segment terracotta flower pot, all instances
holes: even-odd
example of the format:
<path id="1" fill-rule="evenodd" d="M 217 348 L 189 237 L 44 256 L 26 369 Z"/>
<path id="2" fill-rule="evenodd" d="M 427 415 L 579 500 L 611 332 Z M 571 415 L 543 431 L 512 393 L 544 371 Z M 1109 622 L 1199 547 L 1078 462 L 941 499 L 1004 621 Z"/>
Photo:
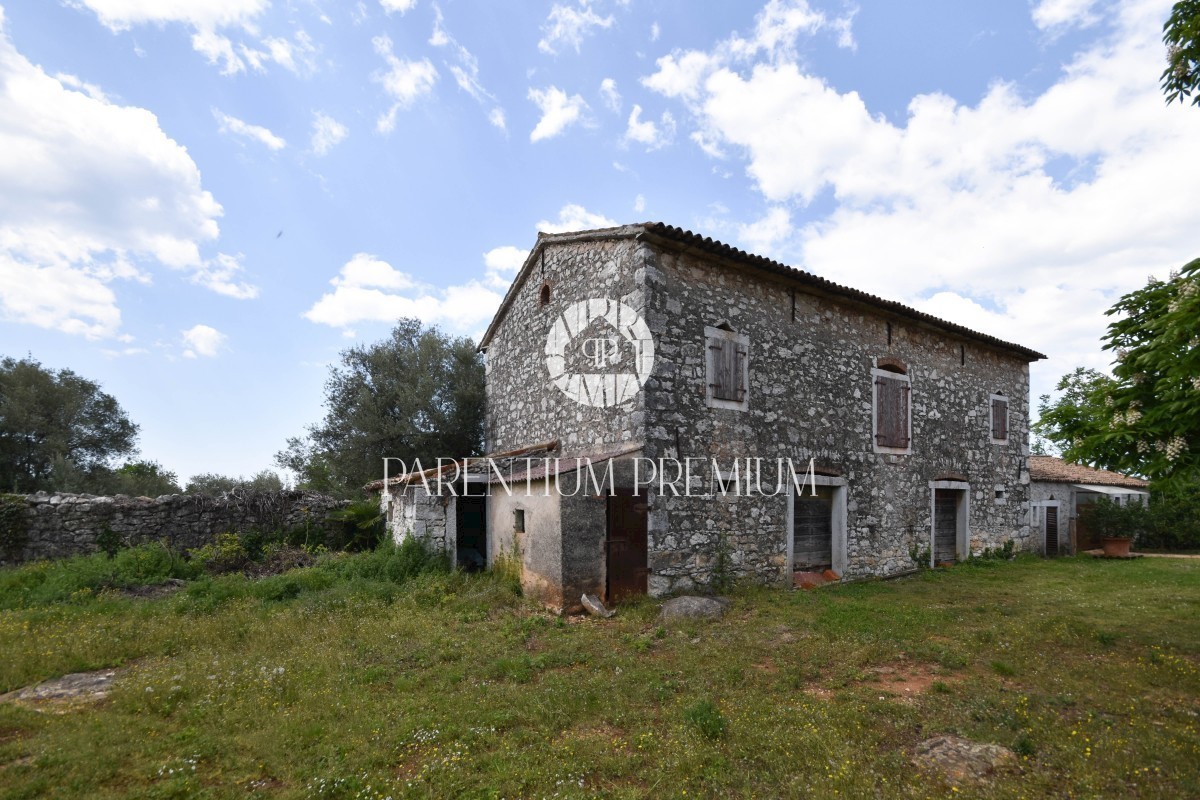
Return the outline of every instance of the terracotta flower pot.
<path id="1" fill-rule="evenodd" d="M 1129 557 L 1131 546 L 1133 540 L 1132 537 L 1103 537 L 1102 542 L 1103 552 L 1106 557 Z"/>

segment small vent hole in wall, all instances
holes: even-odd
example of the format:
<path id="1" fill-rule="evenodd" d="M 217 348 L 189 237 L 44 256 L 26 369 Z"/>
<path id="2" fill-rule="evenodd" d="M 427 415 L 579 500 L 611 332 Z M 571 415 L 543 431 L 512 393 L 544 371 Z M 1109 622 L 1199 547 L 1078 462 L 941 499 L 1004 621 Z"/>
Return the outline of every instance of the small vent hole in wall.
<path id="1" fill-rule="evenodd" d="M 525 532 L 525 511 L 522 509 L 518 509 L 514 511 L 514 532 Z"/>
<path id="2" fill-rule="evenodd" d="M 541 288 L 539 295 L 539 305 L 544 307 L 549 304 L 551 297 L 551 289 L 549 283 L 544 283 Z"/>
<path id="3" fill-rule="evenodd" d="M 997 488 L 995 491 L 995 500 L 1001 500 L 1005 499 L 1005 490 L 1001 488 Z"/>
<path id="4" fill-rule="evenodd" d="M 892 326 L 890 322 L 886 323 L 887 340 L 887 344 L 890 346 L 892 343 Z"/>
<path id="5" fill-rule="evenodd" d="M 965 366 L 965 345 L 960 344 L 960 365 Z"/>

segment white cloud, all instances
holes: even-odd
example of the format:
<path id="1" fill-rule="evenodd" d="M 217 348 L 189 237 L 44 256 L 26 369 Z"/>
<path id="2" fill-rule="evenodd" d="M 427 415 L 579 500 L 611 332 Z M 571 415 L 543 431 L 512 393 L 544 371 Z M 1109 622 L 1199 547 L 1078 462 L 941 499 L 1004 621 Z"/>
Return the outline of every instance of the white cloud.
<path id="1" fill-rule="evenodd" d="M 502 289 L 506 289 L 528 256 L 529 250 L 511 246 L 501 246 L 488 251 L 484 254 L 485 272 L 485 282 L 490 286 Z"/>
<path id="2" fill-rule="evenodd" d="M 347 127 L 330 116 L 322 112 L 314 112 L 313 119 L 313 130 L 310 143 L 310 148 L 313 153 L 319 156 L 324 156 L 334 147 L 347 138 L 349 132 Z"/>
<path id="3" fill-rule="evenodd" d="M 442 325 L 459 332 L 473 329 L 489 320 L 499 305 L 502 296 L 496 289 L 476 280 L 439 290 L 419 284 L 409 275 L 368 254 L 359 253 L 343 266 L 338 275 L 330 281 L 335 289 L 325 294 L 303 315 L 312 322 L 345 329 L 359 322 L 377 322 L 390 323 L 401 317 L 414 317 L 427 324 Z"/>
<path id="4" fill-rule="evenodd" d="M 161 24 L 176 22 L 184 23 L 196 28 L 209 30 L 224 27 L 248 25 L 270 5 L 269 0 L 76 0 L 76 3 L 91 9 L 106 27 L 115 32 L 127 30 L 135 25 L 152 23 Z"/>
<path id="5" fill-rule="evenodd" d="M 1032 8 L 1032 17 L 1038 28 L 1043 30 L 1075 26 L 1080 27 L 1088 27 L 1098 22 L 1098 16 L 1093 11 L 1099 0 L 1041 0 Z"/>
<path id="6" fill-rule="evenodd" d="M 192 273 L 192 282 L 225 296 L 240 300 L 256 298 L 259 293 L 258 287 L 236 280 L 242 272 L 241 255 L 235 256 L 220 253 L 214 258 L 206 261 Z"/>
<path id="7" fill-rule="evenodd" d="M 601 214 L 590 212 L 582 206 L 577 204 L 567 204 L 560 209 L 557 223 L 542 219 L 538 224 L 536 230 L 547 233 L 556 233 L 573 232 L 601 228 L 618 227 L 620 223 Z"/>
<path id="8" fill-rule="evenodd" d="M 386 13 L 390 14 L 394 12 L 398 12 L 402 15 L 413 8 L 416 4 L 417 0 L 380 0 L 380 4 Z"/>
<path id="9" fill-rule="evenodd" d="M 1034 368 L 1036 395 L 1075 364 L 1095 365 L 1107 307 L 1121 294 L 1143 284 L 1147 272 L 1174 268 L 1196 256 L 1195 209 L 1200 206 L 1200 166 L 1194 151 L 1200 136 L 1200 114 L 1182 114 L 1164 104 L 1156 83 L 1162 60 L 1159 22 L 1169 10 L 1169 0 L 1131 0 L 1102 19 L 1109 29 L 1090 41 L 1039 94 L 999 80 L 973 103 L 938 94 L 917 95 L 909 102 L 907 119 L 897 125 L 869 107 L 857 93 L 840 91 L 790 58 L 764 46 L 753 59 L 737 58 L 726 41 L 710 51 L 671 55 L 644 83 L 681 103 L 698 129 L 692 137 L 713 152 L 744 160 L 746 172 L 772 208 L 766 218 L 737 228 L 739 238 L 840 282 L 929 309 L 956 322 L 1049 352 L 1054 361 Z M 811 205 L 817 198 L 830 198 L 832 207 L 794 228 L 787 210 Z M 1081 19 L 1093 6 L 1075 3 L 1069 10 Z"/>
<path id="10" fill-rule="evenodd" d="M 187 358 L 208 357 L 215 357 L 227 339 L 226 335 L 207 325 L 197 324 L 191 328 L 181 332 L 184 346 L 183 356 Z"/>
<path id="11" fill-rule="evenodd" d="M 653 22 L 650 28 L 650 41 L 655 42 L 659 40 L 661 32 L 660 26 L 657 22 Z"/>
<path id="12" fill-rule="evenodd" d="M 459 88 L 482 105 L 493 105 L 488 117 L 490 124 L 502 130 L 506 130 L 505 118 L 503 108 L 496 104 L 496 97 L 485 88 L 480 78 L 478 59 L 466 48 L 450 35 L 444 26 L 444 19 L 440 8 L 434 5 L 435 16 L 434 29 L 429 41 L 432 46 L 449 49 L 454 62 L 446 65 Z"/>
<path id="13" fill-rule="evenodd" d="M 542 116 L 530 135 L 530 141 L 534 142 L 555 137 L 571 125 L 579 121 L 583 112 L 589 107 L 579 94 L 568 97 L 565 92 L 552 86 L 543 90 L 530 88 L 528 96 L 541 110 Z"/>
<path id="14" fill-rule="evenodd" d="M 543 37 L 538 44 L 539 50 L 552 55 L 557 54 L 564 45 L 572 47 L 578 54 L 584 37 L 597 28 L 607 29 L 613 25 L 615 20 L 612 16 L 602 17 L 595 13 L 587 0 L 581 0 L 577 6 L 572 6 L 556 3 L 542 27 Z"/>
<path id="15" fill-rule="evenodd" d="M 372 43 L 377 53 L 384 58 L 388 66 L 387 72 L 377 74 L 372 78 L 383 86 L 385 91 L 395 102 L 388 111 L 377 120 L 377 130 L 382 133 L 391 132 L 395 126 L 395 119 L 399 110 L 409 107 L 419 98 L 431 92 L 438 76 L 435 68 L 428 58 L 419 61 L 399 59 L 393 52 L 391 39 L 385 34 L 372 38 Z"/>
<path id="16" fill-rule="evenodd" d="M 762 218 L 752 223 L 738 226 L 738 238 L 750 251 L 763 255 L 772 256 L 778 246 L 794 234 L 789 213 L 785 208 L 777 206 L 771 208 Z"/>
<path id="17" fill-rule="evenodd" d="M 614 112 L 619 112 L 621 108 L 621 96 L 616 86 L 615 80 L 611 78 L 606 78 L 602 80 L 600 87 L 600 93 L 606 106 Z"/>
<path id="18" fill-rule="evenodd" d="M 182 24 L 192 29 L 192 46 L 212 64 L 219 65 L 223 74 L 233 75 L 248 69 L 262 71 L 269 61 L 297 73 L 310 73 L 316 69 L 315 55 L 317 48 L 309 35 L 300 29 L 291 40 L 276 36 L 258 39 L 257 20 L 270 5 L 269 0 L 74 0 L 69 4 L 90 9 L 104 25 L 114 32 L 125 31 L 139 25 Z M 232 39 L 231 34 L 258 42 L 254 45 Z"/>
<path id="19" fill-rule="evenodd" d="M 670 112 L 663 112 L 658 123 L 651 120 L 641 120 L 642 107 L 635 104 L 630 115 L 626 132 L 624 137 L 626 141 L 633 141 L 645 145 L 647 150 L 656 150 L 673 142 L 676 128 L 674 119 Z"/>
<path id="20" fill-rule="evenodd" d="M 639 214 L 643 213 L 645 209 L 645 199 L 642 194 L 638 194 L 635 199 L 633 210 Z"/>
<path id="21" fill-rule="evenodd" d="M 229 133 L 256 141 L 274 151 L 278 151 L 286 146 L 286 141 L 266 128 L 261 126 L 250 124 L 222 112 L 215 108 L 211 111 L 218 122 L 220 132 Z"/>
<path id="22" fill-rule="evenodd" d="M 210 269 L 199 249 L 218 238 L 221 207 L 201 185 L 200 172 L 185 148 L 163 133 L 155 116 L 144 109 L 113 104 L 95 87 L 79 92 L 33 65 L 15 49 L 3 29 L 3 14 L 0 10 L 0 315 L 8 320 L 95 338 L 119 336 L 122 316 L 111 283 L 121 280 L 149 281 L 146 268 L 156 263 L 198 274 Z"/>
<path id="23" fill-rule="evenodd" d="M 735 33 L 715 46 L 711 52 L 691 50 L 674 52 L 657 60 L 657 72 L 642 79 L 643 85 L 667 96 L 695 100 L 708 77 L 717 70 L 751 61 L 758 56 L 770 62 L 779 62 L 794 58 L 795 42 L 801 34 L 812 36 L 825 29 L 837 33 L 839 47 L 855 47 L 851 29 L 853 10 L 845 17 L 831 19 L 821 12 L 813 10 L 805 0 L 770 0 L 756 17 L 754 34 L 749 40 Z"/>

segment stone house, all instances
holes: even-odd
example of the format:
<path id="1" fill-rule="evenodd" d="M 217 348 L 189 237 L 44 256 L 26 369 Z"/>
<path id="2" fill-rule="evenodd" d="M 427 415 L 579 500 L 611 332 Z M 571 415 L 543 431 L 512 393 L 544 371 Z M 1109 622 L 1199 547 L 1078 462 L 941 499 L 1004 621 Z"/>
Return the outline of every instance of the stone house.
<path id="1" fill-rule="evenodd" d="M 1030 487 L 1030 521 L 1035 549 L 1047 556 L 1062 555 L 1101 546 L 1087 529 L 1086 507 L 1101 497 L 1107 497 L 1122 506 L 1130 502 L 1149 503 L 1149 485 L 1147 481 L 1118 473 L 1070 463 L 1053 456 L 1031 455 L 1029 459 Z"/>
<path id="2" fill-rule="evenodd" d="M 743 578 L 788 586 L 805 572 L 843 578 L 896 575 L 926 563 L 951 562 L 1012 541 L 1018 549 L 1031 549 L 1028 452 L 1029 363 L 1044 355 L 672 226 L 648 223 L 599 230 L 539 236 L 479 345 L 487 360 L 487 447 L 497 453 L 539 452 L 516 470 L 455 465 L 455 483 L 433 487 L 414 473 L 392 481 L 383 493 L 395 535 L 437 533 L 440 544 L 461 560 L 464 535 L 472 544 L 472 560 L 491 563 L 505 552 L 519 557 L 526 589 L 557 609 L 575 608 L 584 591 L 611 600 L 633 592 L 661 596 Z"/>

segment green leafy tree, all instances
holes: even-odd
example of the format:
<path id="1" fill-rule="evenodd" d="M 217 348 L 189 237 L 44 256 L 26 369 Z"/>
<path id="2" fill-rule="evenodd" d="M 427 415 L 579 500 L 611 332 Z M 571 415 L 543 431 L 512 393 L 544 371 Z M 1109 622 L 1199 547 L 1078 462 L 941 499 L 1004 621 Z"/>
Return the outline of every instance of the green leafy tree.
<path id="1" fill-rule="evenodd" d="M 1062 394 L 1055 402 L 1043 396 L 1035 432 L 1061 448 L 1065 460 L 1148 477 L 1163 488 L 1195 481 L 1200 472 L 1200 259 L 1196 259 L 1165 281 L 1150 279 L 1146 286 L 1123 296 L 1106 314 L 1117 317 L 1108 327 L 1103 347 L 1115 356 L 1112 377 L 1081 368 L 1063 378 L 1058 387 Z"/>
<path id="2" fill-rule="evenodd" d="M 176 474 L 167 470 L 162 465 L 152 461 L 141 460 L 128 462 L 114 470 L 104 479 L 99 480 L 92 492 L 97 493 L 155 497 L 168 494 L 178 494 L 180 490 Z"/>
<path id="3" fill-rule="evenodd" d="M 382 458 L 396 457 L 410 464 L 418 458 L 432 465 L 436 458 L 478 455 L 483 447 L 484 405 L 484 373 L 482 358 L 469 338 L 451 338 L 435 328 L 424 329 L 416 319 L 401 319 L 386 340 L 370 345 L 353 347 L 341 353 L 340 365 L 333 366 L 325 386 L 326 415 L 322 422 L 309 428 L 307 436 L 289 439 L 287 448 L 275 456 L 278 465 L 296 472 L 301 487 L 347 495 L 356 493 L 365 483 L 382 476 Z"/>
<path id="4" fill-rule="evenodd" d="M 1172 12 L 1164 26 L 1163 40 L 1168 50 L 1168 65 L 1161 77 L 1161 85 L 1168 104 L 1177 100 L 1181 103 L 1191 96 L 1193 105 L 1200 105 L 1200 0 L 1179 0 L 1173 7 Z"/>
<path id="5" fill-rule="evenodd" d="M 109 469 L 112 459 L 134 453 L 138 426 L 131 422 L 114 397 L 101 391 L 100 385 L 66 369 L 48 370 L 30 356 L 19 360 L 5 356 L 0 362 L 0 487 L 22 493 L 52 488 L 56 464 L 60 471 L 71 469 L 88 476 Z"/>
<path id="6" fill-rule="evenodd" d="M 198 494 L 219 495 L 236 490 L 272 492 L 284 489 L 280 476 L 272 470 L 265 469 L 247 478 L 242 476 L 234 477 L 211 473 L 203 473 L 190 477 L 185 490 L 188 494 Z"/>

